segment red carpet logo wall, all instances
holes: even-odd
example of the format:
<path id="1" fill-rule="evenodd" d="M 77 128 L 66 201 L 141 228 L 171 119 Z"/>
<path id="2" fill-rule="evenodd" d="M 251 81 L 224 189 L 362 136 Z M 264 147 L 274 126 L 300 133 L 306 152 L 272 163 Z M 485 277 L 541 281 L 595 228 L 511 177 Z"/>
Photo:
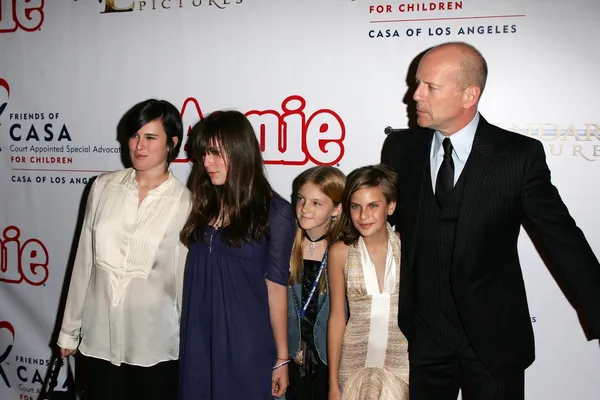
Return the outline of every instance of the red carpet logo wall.
<path id="1" fill-rule="evenodd" d="M 6 107 L 7 106 L 10 95 L 10 87 L 7 81 L 1 78 L 0 79 L 0 116 L 1 118 L 3 112 Z"/>
<path id="2" fill-rule="evenodd" d="M 0 33 L 8 33 L 15 32 L 19 30 L 30 32 L 40 29 L 44 21 L 44 0 L 0 0 Z"/>
<path id="3" fill-rule="evenodd" d="M 139 11 L 157 11 L 175 9 L 187 9 L 193 7 L 209 6 L 220 9 L 224 9 L 231 5 L 237 4 L 241 4 L 244 0 L 134 0 L 101 0 L 103 8 L 102 13 L 109 14 Z"/>
<path id="4" fill-rule="evenodd" d="M 517 33 L 517 20 L 526 16 L 522 13 L 513 11 L 493 13 L 479 11 L 476 7 L 476 1 L 448 1 L 446 2 L 394 2 L 387 4 L 372 4 L 368 6 L 368 13 L 372 27 L 368 32 L 369 39 L 388 39 L 436 37 L 446 40 L 469 40 L 469 36 L 484 35 L 511 34 Z"/>
<path id="5" fill-rule="evenodd" d="M 18 333 L 11 322 L 7 321 L 0 321 L 0 388 L 3 386 L 9 389 L 17 390 L 21 392 L 18 398 L 21 400 L 38 400 L 44 380 L 45 374 L 50 364 L 50 358 L 38 358 L 16 354 L 14 350 L 17 341 L 19 337 Z M 67 376 L 59 379 L 57 390 L 63 390 L 67 388 Z"/>
<path id="6" fill-rule="evenodd" d="M 336 165 L 344 156 L 344 139 L 346 135 L 345 125 L 341 117 L 334 111 L 330 109 L 319 109 L 311 113 L 306 108 L 307 102 L 302 96 L 293 95 L 284 99 L 281 104 L 281 110 L 270 109 L 264 110 L 249 110 L 245 114 L 252 124 L 258 137 L 265 164 L 278 165 L 304 165 L 309 162 L 319 165 Z M 203 115 L 200 104 L 196 98 L 190 97 L 185 100 L 181 109 L 181 114 L 188 127 L 187 131 L 189 136 L 193 126 L 198 120 L 203 119 Z M 185 153 L 174 162 L 186 162 L 190 161 Z M 183 150 L 188 150 L 187 143 Z"/>
<path id="7" fill-rule="evenodd" d="M 100 156 L 120 155 L 121 151 L 119 143 L 91 145 L 78 143 L 78 133 L 72 134 L 68 123 L 61 112 L 51 109 L 44 108 L 26 109 L 11 108 L 9 97 L 11 89 L 9 83 L 5 79 L 0 79 L 0 132 L 10 145 L 0 150 L 9 154 L 8 160 L 13 171 L 9 182 L 19 184 L 87 184 L 90 173 L 100 173 L 105 171 L 92 168 L 88 165 L 90 153 Z M 78 175 L 72 176 L 73 172 Z"/>
<path id="8" fill-rule="evenodd" d="M 505 129 L 538 139 L 543 143 L 548 156 L 575 157 L 584 161 L 595 161 L 600 160 L 600 123 L 577 123 L 561 124 L 546 122 L 547 123 L 497 124 Z"/>
<path id="9" fill-rule="evenodd" d="M 90 154 L 103 155 L 118 155 L 122 150 L 118 142 L 111 145 L 86 145 L 77 143 L 77 134 L 72 135 L 61 113 L 36 110 L 16 112 L 10 108 L 8 98 L 10 88 L 7 80 L 1 80 L 0 85 L 0 92 L 6 91 L 6 101 L 0 104 L 0 121 L 8 121 L 0 127 L 0 131 L 7 133 L 9 160 L 13 173 L 10 179 L 11 183 L 40 184 L 86 184 L 90 173 L 104 171 L 91 169 L 87 164 Z M 292 95 L 285 98 L 278 109 L 250 110 L 245 113 L 255 128 L 266 165 L 305 165 L 310 162 L 319 165 L 337 165 L 344 156 L 344 141 L 346 134 L 346 128 L 343 120 L 337 112 L 327 108 L 312 110 L 308 109 L 306 99 L 299 95 Z M 196 122 L 204 117 L 198 100 L 192 96 L 183 101 L 181 113 L 188 127 L 188 135 Z M 186 143 L 184 150 L 175 162 L 181 163 L 189 162 Z M 60 172 L 85 174 L 83 177 L 68 176 Z"/>
<path id="10" fill-rule="evenodd" d="M 6 321 L 0 321 L 0 336 L 3 340 L 2 345 L 4 346 L 0 346 L 0 376 L 1 380 L 0 384 L 3 384 L 10 389 L 11 385 L 6 372 L 3 368 L 3 364 L 9 365 L 10 363 L 9 357 L 13 348 L 15 337 L 15 332 L 14 328 L 10 322 Z M 9 336 L 7 337 L 1 337 L 3 336 Z"/>
<path id="11" fill-rule="evenodd" d="M 151 97 L 166 99 L 179 108 L 187 131 L 204 116 L 218 109 L 236 109 L 246 114 L 255 128 L 272 185 L 281 195 L 289 195 L 292 179 L 305 169 L 316 164 L 338 165 L 344 172 L 379 161 L 385 126 L 406 127 L 410 113 L 409 67 L 419 53 L 444 41 L 465 40 L 479 48 L 487 59 L 490 72 L 480 108 L 485 119 L 543 143 L 554 182 L 597 254 L 600 216 L 592 207 L 600 201 L 600 188 L 593 180 L 600 153 L 600 126 L 596 111 L 598 54 L 600 3 L 596 0 L 549 2 L 494 0 L 433 1 L 179 0 L 95 0 L 49 1 L 0 0 L 0 271 L 0 400 L 36 398 L 47 369 L 53 335 L 61 316 L 58 310 L 72 254 L 85 185 L 94 176 L 124 166 L 116 132 L 118 121 L 133 104 Z M 576 314 L 524 233 L 520 237 L 519 252 L 536 339 L 536 362 L 527 370 L 526 398 L 533 400 L 560 399 L 596 400 L 600 383 L 592 374 L 600 368 L 597 342 L 586 342 Z M 191 167 L 185 150 L 171 167 L 178 178 L 186 182 Z M 66 368 L 62 368 L 59 385 L 66 381 Z"/>
<path id="12" fill-rule="evenodd" d="M 0 282 L 18 284 L 23 282 L 35 286 L 39 286 L 44 284 L 48 278 L 49 257 L 47 248 L 40 240 L 31 238 L 27 240 L 21 236 L 21 232 L 19 228 L 15 226 L 9 226 L 4 229 L 0 238 Z"/>

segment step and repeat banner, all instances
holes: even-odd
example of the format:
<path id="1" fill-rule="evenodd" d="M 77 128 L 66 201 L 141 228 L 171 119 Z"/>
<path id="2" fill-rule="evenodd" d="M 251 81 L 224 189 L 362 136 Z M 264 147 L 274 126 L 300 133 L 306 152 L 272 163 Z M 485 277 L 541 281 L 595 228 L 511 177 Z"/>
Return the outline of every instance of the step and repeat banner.
<path id="1" fill-rule="evenodd" d="M 52 335 L 57 326 L 84 188 L 93 176 L 122 167 L 122 154 L 117 138 L 117 123 L 132 105 L 147 98 L 164 98 L 179 107 L 187 129 L 213 110 L 236 109 L 248 114 L 259 136 L 269 178 L 279 193 L 289 197 L 292 179 L 304 169 L 317 164 L 337 165 L 346 173 L 359 166 L 378 162 L 386 126 L 407 127 L 407 91 L 414 78 L 410 71 L 415 58 L 430 46 L 447 41 L 465 41 L 478 47 L 489 63 L 489 80 L 479 108 L 489 122 L 544 142 L 553 180 L 596 253 L 600 255 L 600 213 L 596 213 L 600 195 L 597 174 L 600 169 L 600 120 L 598 100 L 600 54 L 598 50 L 600 5 L 596 0 L 548 1 L 535 0 L 391 1 L 339 0 L 0 0 L 0 400 L 37 399 L 50 364 Z M 527 399 L 597 399 L 600 393 L 600 350 L 597 341 L 587 341 L 578 318 L 524 231 L 519 246 L 536 340 L 537 360 L 526 374 Z M 177 176 L 185 181 L 191 168 L 184 150 L 172 167 Z M 59 387 L 66 386 L 67 368 L 60 370 Z"/>

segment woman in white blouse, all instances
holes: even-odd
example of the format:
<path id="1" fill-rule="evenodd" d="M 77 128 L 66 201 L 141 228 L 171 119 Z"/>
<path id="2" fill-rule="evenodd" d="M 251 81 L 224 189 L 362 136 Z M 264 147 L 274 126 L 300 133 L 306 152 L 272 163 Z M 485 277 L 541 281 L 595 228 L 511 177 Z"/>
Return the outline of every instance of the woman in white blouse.
<path id="1" fill-rule="evenodd" d="M 179 234 L 190 211 L 191 199 L 189 191 L 171 172 L 168 164 L 177 156 L 183 137 L 182 119 L 176 107 L 166 101 L 150 99 L 134 106 L 125 118 L 125 129 L 128 139 L 129 153 L 133 167 L 101 175 L 94 181 L 88 198 L 58 343 L 62 357 L 74 354 L 78 348 L 84 359 L 86 390 L 86 399 L 172 399 L 176 397 L 182 281 L 187 249 L 179 242 Z"/>

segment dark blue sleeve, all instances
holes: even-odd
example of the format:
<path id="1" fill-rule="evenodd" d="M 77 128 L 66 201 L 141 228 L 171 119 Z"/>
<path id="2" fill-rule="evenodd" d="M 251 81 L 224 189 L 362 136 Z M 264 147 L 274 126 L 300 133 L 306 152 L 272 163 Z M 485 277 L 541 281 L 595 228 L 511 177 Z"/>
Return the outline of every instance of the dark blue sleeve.
<path id="1" fill-rule="evenodd" d="M 291 252 L 295 234 L 294 212 L 290 203 L 278 196 L 273 196 L 269 209 L 269 226 L 268 249 L 268 264 L 265 270 L 265 278 L 280 285 L 287 286 L 290 274 L 289 267 Z"/>
<path id="2" fill-rule="evenodd" d="M 179 371 L 179 400 L 190 400 L 200 398 L 206 393 L 203 393 L 205 387 L 209 387 L 209 385 L 198 385 L 198 379 L 202 379 L 208 376 L 209 367 L 207 363 L 208 358 L 205 354 L 209 354 L 207 347 L 207 343 L 204 342 L 204 335 L 200 335 L 202 328 L 206 329 L 209 325 L 200 321 L 198 309 L 203 306 L 202 291 L 194 290 L 197 283 L 196 275 L 197 265 L 188 253 L 188 259 L 185 267 L 182 302 L 182 308 L 180 334 Z"/>

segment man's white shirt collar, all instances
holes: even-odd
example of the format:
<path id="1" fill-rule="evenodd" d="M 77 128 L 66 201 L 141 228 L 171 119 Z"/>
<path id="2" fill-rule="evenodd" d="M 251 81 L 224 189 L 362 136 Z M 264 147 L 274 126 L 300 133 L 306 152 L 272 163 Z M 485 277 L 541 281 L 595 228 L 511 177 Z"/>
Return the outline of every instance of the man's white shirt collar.
<path id="1" fill-rule="evenodd" d="M 435 158 L 439 156 L 443 156 L 444 151 L 442 147 L 442 142 L 444 138 L 449 137 L 452 143 L 454 156 L 458 158 L 462 163 L 466 162 L 472 148 L 473 143 L 480 116 L 477 112 L 472 121 L 463 128 L 450 136 L 444 136 L 439 131 L 435 131 L 434 140 L 431 152 L 431 158 Z"/>

